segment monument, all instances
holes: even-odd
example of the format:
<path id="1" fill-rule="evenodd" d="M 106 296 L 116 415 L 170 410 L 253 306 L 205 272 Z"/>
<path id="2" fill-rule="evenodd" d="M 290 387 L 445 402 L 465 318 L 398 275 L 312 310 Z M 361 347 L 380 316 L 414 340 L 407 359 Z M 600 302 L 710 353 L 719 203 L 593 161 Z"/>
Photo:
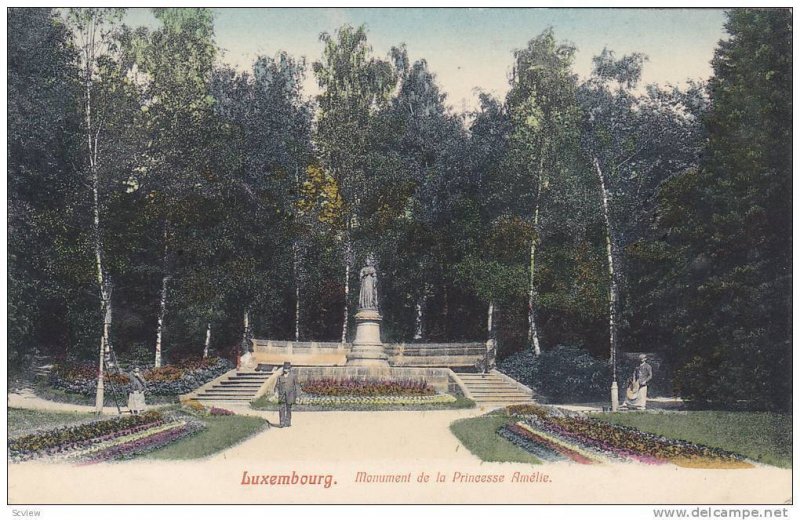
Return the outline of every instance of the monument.
<path id="1" fill-rule="evenodd" d="M 373 259 L 370 255 L 366 261 L 366 266 L 360 270 L 360 287 L 358 311 L 355 316 L 356 326 L 356 332 L 351 351 L 347 355 L 346 366 L 389 367 L 388 357 L 381 340 L 380 329 L 382 318 L 378 307 L 377 286 L 377 275 Z"/>
<path id="2" fill-rule="evenodd" d="M 382 318 L 378 296 L 378 278 L 374 260 L 370 254 L 359 273 L 360 289 L 358 296 L 358 305 L 355 317 L 355 336 L 352 343 L 253 340 L 255 356 L 260 364 L 275 365 L 289 361 L 297 367 L 298 380 L 300 384 L 309 380 L 330 379 L 334 380 L 425 381 L 439 393 L 451 393 L 458 384 L 453 378 L 450 366 L 474 367 L 477 358 L 486 356 L 486 348 L 482 342 L 466 343 L 404 343 L 384 344 L 381 337 Z"/>

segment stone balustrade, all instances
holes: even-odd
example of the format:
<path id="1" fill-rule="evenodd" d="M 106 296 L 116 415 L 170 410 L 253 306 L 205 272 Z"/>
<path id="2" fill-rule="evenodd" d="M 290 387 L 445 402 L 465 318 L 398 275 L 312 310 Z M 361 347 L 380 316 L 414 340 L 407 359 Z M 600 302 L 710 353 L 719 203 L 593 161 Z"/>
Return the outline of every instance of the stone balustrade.
<path id="1" fill-rule="evenodd" d="M 385 344 L 384 347 L 391 366 L 402 367 L 459 367 L 474 366 L 476 362 L 484 356 L 486 345 L 481 342 L 455 342 L 451 343 L 405 343 Z M 347 360 L 347 354 L 352 350 L 352 345 L 348 343 L 308 341 L 290 341 L 263 339 L 253 339 L 253 359 L 258 363 L 278 365 L 285 361 L 290 361 L 295 365 L 316 366 L 344 366 Z"/>

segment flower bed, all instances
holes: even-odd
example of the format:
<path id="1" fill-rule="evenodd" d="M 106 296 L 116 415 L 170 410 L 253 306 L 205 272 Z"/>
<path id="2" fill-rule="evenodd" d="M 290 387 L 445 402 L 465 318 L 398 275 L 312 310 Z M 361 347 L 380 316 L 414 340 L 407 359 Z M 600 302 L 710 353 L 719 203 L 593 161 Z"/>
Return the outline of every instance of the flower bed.
<path id="1" fill-rule="evenodd" d="M 338 397 L 345 396 L 350 397 L 373 396 L 430 396 L 435 395 L 435 389 L 431 387 L 423 380 L 362 380 L 351 378 L 339 380 L 330 378 L 308 380 L 301 384 L 302 391 L 310 396 L 329 397 Z"/>
<path id="2" fill-rule="evenodd" d="M 70 428 L 61 428 L 9 441 L 9 451 L 12 460 L 16 462 L 38 458 L 79 461 L 89 463 L 128 458 L 154 450 L 176 440 L 193 434 L 205 427 L 197 421 L 164 417 L 156 412 L 149 412 L 140 416 L 130 416 L 109 420 L 105 420 Z"/>
<path id="3" fill-rule="evenodd" d="M 528 429 L 521 424 L 514 424 L 503 427 L 498 433 L 502 437 L 545 460 L 570 460 L 582 464 L 591 464 L 598 461 L 555 439 L 539 434 Z"/>
<path id="4" fill-rule="evenodd" d="M 535 455 L 546 451 L 552 457 L 556 454 L 578 461 L 568 453 L 572 452 L 589 460 L 603 460 L 632 461 L 653 464 L 670 463 L 685 467 L 726 468 L 738 468 L 751 466 L 742 456 L 722 450 L 680 440 L 666 438 L 627 427 L 616 425 L 579 415 L 572 415 L 554 409 L 528 405 L 524 407 L 508 407 L 509 414 L 520 416 L 523 420 L 502 429 L 498 434 Z"/>
<path id="5" fill-rule="evenodd" d="M 120 460 L 132 458 L 150 452 L 203 430 L 205 426 L 200 422 L 191 420 L 178 420 L 152 428 L 138 434 L 131 435 L 121 439 L 116 439 L 100 449 L 78 455 L 84 462 L 84 464 L 92 464 L 112 460 Z"/>
<path id="6" fill-rule="evenodd" d="M 168 396 L 175 396 L 185 394 L 218 377 L 232 368 L 231 363 L 221 358 L 215 357 L 198 360 L 184 360 L 177 364 L 144 370 L 142 375 L 147 384 L 145 392 L 147 395 Z M 96 393 L 97 373 L 97 366 L 92 364 L 63 364 L 54 366 L 48 379 L 50 386 L 71 393 L 92 396 Z M 106 373 L 105 380 L 113 383 L 119 392 L 125 393 L 129 392 L 129 380 L 127 376 L 117 374 L 113 375 Z"/>
<path id="7" fill-rule="evenodd" d="M 74 449 L 116 436 L 123 435 L 141 428 L 161 423 L 164 417 L 158 412 L 151 411 L 140 415 L 133 415 L 113 419 L 96 421 L 82 425 L 64 427 L 37 433 L 26 435 L 17 439 L 9 439 L 8 444 L 9 454 L 13 460 L 24 460 L 47 454 L 54 454 L 65 450 Z"/>
<path id="8" fill-rule="evenodd" d="M 449 403 L 457 401 L 455 397 L 447 394 L 436 394 L 425 396 L 394 396 L 388 395 L 380 396 L 300 396 L 296 403 L 302 405 L 323 406 L 354 405 L 407 405 L 430 404 Z"/>
<path id="9" fill-rule="evenodd" d="M 393 405 L 402 406 L 424 405 L 431 404 L 444 404 L 453 403 L 457 400 L 454 396 L 447 394 L 433 394 L 435 395 L 417 396 L 320 396 L 300 395 L 297 399 L 296 404 L 306 406 L 334 407 L 341 406 L 389 406 Z M 266 402 L 274 404 L 278 402 L 278 397 L 273 395 L 268 398 Z"/>

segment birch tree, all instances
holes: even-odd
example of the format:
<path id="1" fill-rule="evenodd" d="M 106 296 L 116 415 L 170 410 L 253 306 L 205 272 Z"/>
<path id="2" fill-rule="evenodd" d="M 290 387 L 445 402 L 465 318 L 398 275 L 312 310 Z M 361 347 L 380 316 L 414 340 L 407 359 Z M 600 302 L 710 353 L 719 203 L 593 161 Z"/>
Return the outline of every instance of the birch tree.
<path id="1" fill-rule="evenodd" d="M 698 120 L 695 113 L 683 103 L 690 99 L 676 90 L 670 92 L 651 86 L 643 93 L 635 91 L 645 58 L 642 54 L 627 55 L 617 59 L 612 51 L 604 50 L 594 61 L 594 75 L 580 87 L 579 96 L 583 112 L 582 146 L 590 167 L 597 179 L 600 196 L 599 204 L 603 215 L 608 277 L 608 300 L 610 359 L 612 370 L 612 406 L 616 407 L 618 396 L 616 391 L 617 361 L 619 346 L 622 264 L 624 246 L 636 239 L 638 230 L 648 215 L 648 208 L 666 180 L 696 164 L 698 153 Z"/>
<path id="2" fill-rule="evenodd" d="M 163 26 L 141 40 L 138 63 L 149 79 L 143 109 L 146 114 L 144 123 L 150 136 L 146 152 L 147 160 L 142 167 L 139 181 L 146 190 L 152 216 L 161 236 L 161 278 L 153 364 L 158 368 L 162 363 L 162 354 L 174 260 L 172 254 L 177 242 L 187 234 L 183 231 L 192 223 L 192 206 L 188 201 L 198 193 L 209 189 L 210 154 L 202 152 L 208 147 L 207 136 L 202 129 L 210 124 L 212 99 L 208 91 L 216 49 L 213 38 L 213 21 L 210 11 L 203 9 L 160 9 L 154 9 L 154 14 Z"/>
<path id="3" fill-rule="evenodd" d="M 541 350 L 536 317 L 537 302 L 536 253 L 543 236 L 540 219 L 543 204 L 551 179 L 561 166 L 562 157 L 570 153 L 566 148 L 567 142 L 576 125 L 577 106 L 575 98 L 576 78 L 571 69 L 575 51 L 574 45 L 556 43 L 552 29 L 548 29 L 536 38 L 530 41 L 526 48 L 515 52 L 515 64 L 511 84 L 512 88 L 507 97 L 508 112 L 514 128 L 509 152 L 512 168 L 517 168 L 516 178 L 520 183 L 510 181 L 515 190 L 524 187 L 524 205 L 529 208 L 525 212 L 532 223 L 534 234 L 530 241 L 528 269 L 529 273 L 527 310 L 528 314 L 528 345 L 538 356 Z"/>
<path id="4" fill-rule="evenodd" d="M 319 110 L 315 132 L 315 141 L 323 164 L 337 184 L 338 192 L 342 198 L 343 213 L 340 224 L 343 262 L 343 294 L 344 298 L 341 342 L 347 342 L 349 315 L 350 285 L 354 259 L 353 235 L 359 225 L 359 212 L 363 191 L 369 188 L 364 161 L 367 154 L 368 131 L 371 118 L 378 109 L 387 103 L 396 82 L 394 71 L 388 62 L 373 57 L 364 27 L 355 28 L 346 25 L 339 28 L 334 35 L 323 33 L 320 37 L 324 47 L 322 60 L 314 63 L 313 68 L 321 93 L 317 98 Z"/>
<path id="5" fill-rule="evenodd" d="M 110 334 L 113 314 L 111 296 L 113 287 L 107 270 L 103 240 L 103 228 L 104 216 L 101 211 L 103 194 L 100 187 L 104 184 L 100 176 L 105 156 L 103 145 L 105 140 L 105 120 L 108 115 L 96 94 L 102 62 L 110 55 L 113 39 L 114 24 L 120 20 L 123 11 L 118 9 L 93 9 L 70 9 L 68 17 L 73 30 L 81 61 L 81 76 L 83 88 L 83 113 L 85 152 L 85 157 L 91 189 L 92 229 L 95 270 L 99 299 L 100 314 L 102 318 L 102 333 L 99 344 L 99 364 L 95 407 L 98 414 L 102 412 L 104 397 L 104 375 L 105 361 L 110 348 Z"/>

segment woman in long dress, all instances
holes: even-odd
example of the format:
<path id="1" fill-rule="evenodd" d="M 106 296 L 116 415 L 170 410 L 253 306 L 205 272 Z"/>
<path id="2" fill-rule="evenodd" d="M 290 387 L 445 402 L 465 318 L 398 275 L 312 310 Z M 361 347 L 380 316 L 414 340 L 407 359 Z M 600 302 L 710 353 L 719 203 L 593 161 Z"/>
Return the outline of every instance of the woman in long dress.
<path id="1" fill-rule="evenodd" d="M 648 383 L 652 378 L 652 368 L 647 362 L 647 356 L 643 354 L 639 356 L 640 364 L 634 371 L 628 385 L 626 392 L 626 398 L 622 406 L 623 409 L 631 409 L 642 410 L 646 409 Z"/>
<path id="2" fill-rule="evenodd" d="M 146 406 L 144 394 L 145 386 L 145 382 L 138 368 L 135 368 L 133 372 L 128 375 L 130 382 L 130 390 L 128 401 L 128 407 L 131 413 L 135 415 L 145 411 Z"/>

